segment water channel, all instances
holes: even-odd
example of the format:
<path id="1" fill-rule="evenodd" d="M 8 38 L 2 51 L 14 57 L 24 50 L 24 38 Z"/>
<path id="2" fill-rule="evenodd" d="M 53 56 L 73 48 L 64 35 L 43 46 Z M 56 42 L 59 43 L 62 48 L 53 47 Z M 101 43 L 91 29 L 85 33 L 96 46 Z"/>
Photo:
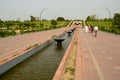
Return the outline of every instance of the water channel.
<path id="1" fill-rule="evenodd" d="M 0 80 L 52 80 L 53 77 L 58 67 L 60 62 L 61 62 L 62 57 L 63 57 L 66 50 L 71 40 L 74 33 L 72 33 L 71 37 L 68 37 L 68 34 L 65 34 L 62 38 L 66 39 L 62 42 L 62 49 L 57 49 L 57 45 L 56 47 L 57 43 L 55 41 L 50 44 L 41 50 L 36 53 L 32 56 L 16 66 L 3 74 L 0 76 Z"/>

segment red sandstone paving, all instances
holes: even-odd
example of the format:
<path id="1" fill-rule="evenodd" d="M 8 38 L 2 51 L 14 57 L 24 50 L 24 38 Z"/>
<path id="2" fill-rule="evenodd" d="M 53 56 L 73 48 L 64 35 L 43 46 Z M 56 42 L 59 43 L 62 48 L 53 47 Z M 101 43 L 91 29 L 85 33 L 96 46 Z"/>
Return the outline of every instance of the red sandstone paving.
<path id="1" fill-rule="evenodd" d="M 77 77 L 81 79 L 78 80 L 99 80 L 99 75 L 98 77 L 97 72 L 93 63 L 91 57 L 89 53 L 89 49 L 88 51 L 87 47 L 85 43 L 86 43 L 84 40 L 83 35 L 84 35 L 81 31 L 80 29 L 79 40 L 78 38 L 79 42 L 80 43 L 78 43 L 80 47 L 81 48 L 77 48 L 79 49 L 77 54 L 78 60 L 77 60 L 76 64 L 79 65 L 79 69 L 77 66 L 76 68 L 78 68 L 76 71 L 79 72 L 81 72 L 80 75 L 75 78 L 75 80 L 77 80 Z M 81 61 L 77 61 L 79 60 L 81 60 Z"/>
<path id="2" fill-rule="evenodd" d="M 46 41 L 52 38 L 52 36 L 62 34 L 65 30 L 69 30 L 71 28 L 67 27 L 64 27 L 64 28 L 52 30 L 43 31 L 39 32 L 31 33 L 22 35 L 12 36 L 4 38 L 0 38 L 0 61 L 1 61 L 12 55 L 14 55 L 14 54 L 27 48 L 32 45 L 39 44 L 41 44 Z"/>
<path id="3" fill-rule="evenodd" d="M 79 30 L 82 32 L 80 34 L 82 47 L 83 53 L 83 80 L 100 80 L 100 77 L 99 77 L 94 64 L 92 60 L 92 58 L 90 54 L 90 52 L 87 45 L 86 44 L 85 40 L 83 39 L 85 38 L 89 46 L 89 47 L 93 54 L 95 59 L 101 70 L 101 72 L 102 72 L 105 79 L 106 80 L 120 80 L 120 46 L 119 48 L 120 44 L 120 36 L 118 35 L 111 34 L 103 32 L 98 31 L 98 36 L 96 37 L 94 37 L 92 33 L 85 33 L 84 29 Z"/>
<path id="4" fill-rule="evenodd" d="M 98 32 L 98 36 L 96 37 L 94 37 L 92 33 L 85 33 L 83 29 L 81 29 L 80 35 L 81 47 L 83 51 L 83 64 L 82 66 L 83 76 L 81 76 L 83 80 L 100 80 L 100 79 L 97 72 L 94 64 L 91 57 L 90 52 L 86 43 L 84 39 L 84 38 L 86 39 L 88 44 L 89 44 L 89 47 L 91 50 L 105 78 L 105 80 L 120 80 L 120 46 L 119 48 L 120 42 L 120 36 L 115 36 L 117 35 L 110 34 L 103 32 Z M 15 53 L 24 49 L 28 47 L 37 43 L 41 44 L 47 40 L 52 39 L 50 38 L 54 35 L 57 35 L 63 33 L 64 31 L 70 29 L 68 28 L 61 28 L 63 29 L 50 30 L 46 31 L 38 32 L 22 35 L 13 36 L 5 38 L 0 38 L 0 61 L 9 56 L 15 54 Z"/>

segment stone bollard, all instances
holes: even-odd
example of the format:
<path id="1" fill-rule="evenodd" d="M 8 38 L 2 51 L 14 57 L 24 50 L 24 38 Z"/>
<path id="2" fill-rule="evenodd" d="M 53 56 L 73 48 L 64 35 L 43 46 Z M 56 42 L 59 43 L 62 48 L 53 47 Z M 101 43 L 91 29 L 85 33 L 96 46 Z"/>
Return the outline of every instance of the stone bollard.
<path id="1" fill-rule="evenodd" d="M 61 49 L 62 47 L 62 41 L 66 40 L 64 39 L 54 39 L 57 43 L 57 49 Z"/>
<path id="2" fill-rule="evenodd" d="M 69 37 L 70 37 L 72 32 L 70 31 L 67 32 Z"/>

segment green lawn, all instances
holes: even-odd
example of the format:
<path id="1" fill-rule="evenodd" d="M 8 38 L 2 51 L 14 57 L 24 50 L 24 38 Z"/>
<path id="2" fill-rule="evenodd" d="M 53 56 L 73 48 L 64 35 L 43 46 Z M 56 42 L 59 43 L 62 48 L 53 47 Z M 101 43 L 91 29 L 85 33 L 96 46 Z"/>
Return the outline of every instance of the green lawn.
<path id="1" fill-rule="evenodd" d="M 87 23 L 93 26 L 98 25 L 99 27 L 103 26 L 107 26 L 105 27 L 109 26 L 109 22 L 111 27 L 112 26 L 112 22 L 106 21 L 91 21 L 87 22 Z"/>
<path id="2" fill-rule="evenodd" d="M 100 30 L 112 33 L 119 34 L 120 34 L 120 28 L 118 27 L 116 27 L 112 25 L 112 20 L 111 22 L 107 21 L 87 21 L 89 22 L 85 22 L 90 26 L 90 25 L 94 26 L 97 25 L 99 27 L 99 31 Z M 110 26 L 109 27 L 109 25 L 110 25 Z"/>

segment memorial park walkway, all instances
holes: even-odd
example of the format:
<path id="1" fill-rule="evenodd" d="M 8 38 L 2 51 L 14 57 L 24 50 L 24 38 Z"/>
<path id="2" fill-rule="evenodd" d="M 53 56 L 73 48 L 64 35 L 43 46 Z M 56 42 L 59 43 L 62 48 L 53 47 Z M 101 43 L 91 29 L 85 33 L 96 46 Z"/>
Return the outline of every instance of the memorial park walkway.
<path id="1" fill-rule="evenodd" d="M 80 51 L 78 55 L 79 61 L 76 61 L 76 64 L 80 66 L 78 67 L 77 68 L 78 72 L 75 80 L 120 80 L 120 36 L 100 31 L 98 32 L 98 36 L 96 37 L 93 36 L 93 33 L 86 33 L 84 29 L 85 28 L 79 28 L 79 39 L 78 39 L 80 43 Z M 12 36 L 5 38 L 0 38 L 0 65 L 3 64 L 6 59 L 14 55 L 15 54 L 24 50 L 27 48 L 36 44 L 40 44 L 39 45 L 49 40 L 54 36 L 61 34 L 65 31 L 70 29 L 72 27 L 64 27 L 64 28 L 52 30 L 45 31 L 32 33 L 22 35 Z M 77 79 L 77 77 L 80 77 L 80 79 Z"/>
<path id="2" fill-rule="evenodd" d="M 104 32 L 99 31 L 97 37 L 94 37 L 93 33 L 86 33 L 84 29 L 80 29 L 79 42 L 80 42 L 80 50 L 82 50 L 82 53 L 78 53 L 80 54 L 78 55 L 82 57 L 78 57 L 81 61 L 76 62 L 77 65 L 81 65 L 78 70 L 80 71 L 77 73 L 81 74 L 79 75 L 80 79 L 81 80 L 120 80 L 120 35 L 116 35 Z M 80 80 L 78 79 L 76 78 L 75 80 Z"/>
<path id="3" fill-rule="evenodd" d="M 22 52 L 28 48 L 29 48 L 36 45 L 36 44 L 39 45 L 40 45 L 51 39 L 56 36 L 61 34 L 65 31 L 70 29 L 70 27 L 65 27 L 60 29 L 50 30 L 44 31 L 31 33 L 22 35 L 12 36 L 4 38 L 0 38 L 0 65 L 4 63 L 14 56 L 14 55 L 18 55 Z"/>

